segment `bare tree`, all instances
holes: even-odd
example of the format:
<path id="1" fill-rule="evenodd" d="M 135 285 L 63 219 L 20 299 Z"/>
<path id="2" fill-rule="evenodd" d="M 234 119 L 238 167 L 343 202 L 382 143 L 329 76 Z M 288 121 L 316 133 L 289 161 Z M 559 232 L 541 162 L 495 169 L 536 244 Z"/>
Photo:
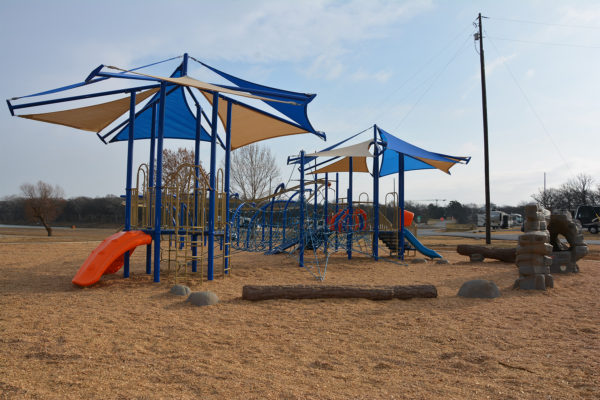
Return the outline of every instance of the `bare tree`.
<path id="1" fill-rule="evenodd" d="M 594 180 L 591 176 L 583 173 L 582 173 L 569 180 L 561 186 L 561 190 L 567 194 L 569 194 L 569 198 L 572 208 L 573 208 L 579 205 L 586 205 L 593 204 L 594 200 L 594 193 L 592 187 Z"/>
<path id="2" fill-rule="evenodd" d="M 181 170 L 180 167 L 185 164 L 194 165 L 194 151 L 179 147 L 176 151 L 165 149 L 163 151 L 163 185 L 169 184 L 178 186 L 180 188 L 185 191 L 192 189 L 188 187 L 192 181 L 188 175 L 189 170 Z M 201 175 L 206 175 L 204 168 L 200 165 Z"/>
<path id="3" fill-rule="evenodd" d="M 27 183 L 21 185 L 20 188 L 25 199 L 25 212 L 28 219 L 32 221 L 39 221 L 45 228 L 49 236 L 52 236 L 52 229 L 49 224 L 57 218 L 63 209 L 65 201 L 63 189 L 57 185 L 53 186 L 39 180 L 35 185 Z"/>
<path id="4" fill-rule="evenodd" d="M 565 208 L 562 194 L 560 190 L 552 188 L 546 189 L 548 190 L 539 189 L 537 193 L 531 196 L 534 201 L 543 207 L 549 210 L 552 210 L 560 208 Z"/>
<path id="5" fill-rule="evenodd" d="M 255 144 L 251 144 L 232 151 L 231 158 L 231 189 L 232 193 L 239 193 L 241 200 L 255 200 L 264 197 L 268 194 L 270 187 L 274 185 L 279 177 L 279 170 L 276 164 L 275 158 L 268 147 Z"/>
<path id="6" fill-rule="evenodd" d="M 570 179 L 566 183 L 562 184 L 558 189 L 550 188 L 545 191 L 541 189 L 535 194 L 531 196 L 537 203 L 550 210 L 559 209 L 566 209 L 573 210 L 582 205 L 589 205 L 597 203 L 600 199 L 600 187 L 597 191 L 593 189 L 594 179 L 590 176 L 586 174 L 580 174 Z"/>

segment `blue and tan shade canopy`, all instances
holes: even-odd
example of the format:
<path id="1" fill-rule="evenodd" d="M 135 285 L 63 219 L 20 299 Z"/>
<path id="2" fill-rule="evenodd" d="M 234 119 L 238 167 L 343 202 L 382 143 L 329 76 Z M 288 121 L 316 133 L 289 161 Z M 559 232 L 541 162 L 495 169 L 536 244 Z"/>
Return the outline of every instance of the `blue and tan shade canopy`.
<path id="1" fill-rule="evenodd" d="M 231 136 L 233 149 L 252 143 L 271 138 L 304 133 L 312 133 L 324 139 L 324 133 L 314 130 L 306 114 L 306 107 L 316 95 L 291 92 L 260 85 L 240 79 L 202 63 L 201 64 L 235 84 L 243 84 L 247 87 L 231 87 L 203 82 L 181 73 L 182 69 L 181 65 L 168 77 L 143 74 L 133 70 L 124 70 L 112 67 L 122 71 L 119 77 L 136 76 L 168 84 L 166 99 L 164 134 L 165 138 L 196 139 L 197 118 L 204 116 L 192 112 L 184 91 L 195 87 L 212 105 L 213 93 L 218 92 L 220 96 L 218 114 L 224 127 L 226 124 L 227 106 L 231 101 L 232 109 Z M 24 118 L 62 125 L 97 133 L 103 141 L 114 142 L 127 140 L 129 131 L 128 119 L 108 132 L 102 132 L 129 112 L 130 96 L 90 106 L 72 108 L 60 111 L 20 115 Z M 134 140 L 149 138 L 152 126 L 152 104 L 159 103 L 158 88 L 147 89 L 136 94 L 136 106 L 150 98 L 146 105 L 136 113 L 134 128 Z M 223 93 L 262 101 L 284 115 L 284 118 L 256 108 L 235 99 L 223 96 Z M 36 94 L 43 95 L 83 86 L 85 82 Z M 200 140 L 209 141 L 211 136 L 201 124 Z M 97 68 L 92 74 L 98 75 L 102 68 Z"/>
<path id="2" fill-rule="evenodd" d="M 380 169 L 380 177 L 400 172 L 399 157 L 403 157 L 403 171 L 427 169 L 438 169 L 449 174 L 450 168 L 459 163 L 469 163 L 470 157 L 451 156 L 428 151 L 404 141 L 377 127 L 378 132 L 383 143 L 383 158 Z M 352 172 L 369 172 L 366 161 L 366 157 L 373 157 L 369 149 L 373 144 L 373 140 L 368 140 L 357 144 L 338 148 L 328 148 L 323 151 L 305 155 L 306 158 L 327 157 L 332 157 L 329 161 L 336 161 L 309 173 L 314 174 L 341 172 L 349 172 L 349 157 L 353 159 Z"/>

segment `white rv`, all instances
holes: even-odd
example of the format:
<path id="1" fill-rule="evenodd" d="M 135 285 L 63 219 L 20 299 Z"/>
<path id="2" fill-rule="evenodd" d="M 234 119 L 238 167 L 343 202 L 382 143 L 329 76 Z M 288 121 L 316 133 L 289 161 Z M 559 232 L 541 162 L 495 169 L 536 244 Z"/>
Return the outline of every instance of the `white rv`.
<path id="1" fill-rule="evenodd" d="M 509 227 L 510 222 L 510 218 L 509 214 L 503 213 L 505 212 L 495 210 L 490 212 L 490 227 L 493 229 L 505 228 Z M 481 214 L 477 214 L 477 226 L 483 227 L 486 226 L 486 214 L 485 213 Z"/>

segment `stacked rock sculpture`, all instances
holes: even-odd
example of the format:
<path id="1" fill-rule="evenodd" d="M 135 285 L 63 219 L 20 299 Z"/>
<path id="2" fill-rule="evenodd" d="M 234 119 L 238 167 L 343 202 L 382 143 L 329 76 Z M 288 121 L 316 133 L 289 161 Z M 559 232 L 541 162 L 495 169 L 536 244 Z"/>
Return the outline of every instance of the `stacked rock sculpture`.
<path id="1" fill-rule="evenodd" d="M 547 210 L 535 204 L 530 204 L 525 207 L 525 215 L 524 234 L 520 235 L 516 252 L 516 261 L 519 271 L 519 278 L 515 281 L 514 288 L 529 290 L 545 290 L 553 287 L 553 278 L 550 272 L 550 266 L 552 263 L 552 246 L 549 242 L 549 233 L 547 229 L 547 225 L 550 219 L 550 212 Z"/>
<path id="2" fill-rule="evenodd" d="M 551 273 L 560 273 L 579 272 L 577 261 L 588 254 L 588 248 L 585 242 L 580 226 L 572 219 L 571 214 L 565 210 L 563 211 L 556 211 L 552 213 L 550 223 L 548 227 L 550 234 L 550 243 L 553 247 L 552 258 L 553 261 L 550 267 Z M 560 241 L 559 234 L 564 236 L 568 243 L 568 247 Z"/>

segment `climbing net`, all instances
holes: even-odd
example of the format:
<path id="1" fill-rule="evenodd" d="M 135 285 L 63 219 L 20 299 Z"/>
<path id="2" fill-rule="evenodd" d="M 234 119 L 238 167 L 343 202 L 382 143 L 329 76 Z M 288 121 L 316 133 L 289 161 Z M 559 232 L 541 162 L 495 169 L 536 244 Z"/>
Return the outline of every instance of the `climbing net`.
<path id="1" fill-rule="evenodd" d="M 371 233 L 368 228 L 366 211 L 358 208 L 351 211 L 345 208 L 327 218 L 322 205 L 315 206 L 306 201 L 304 205 L 304 214 L 301 210 L 300 203 L 294 194 L 285 200 L 273 198 L 259 205 L 246 202 L 241 204 L 231 213 L 231 240 L 232 248 L 242 251 L 262 252 L 266 254 L 276 254 L 285 253 L 298 259 L 300 265 L 318 280 L 323 280 L 326 274 L 328 262 L 331 255 L 339 251 L 352 251 L 370 255 L 371 247 Z"/>

